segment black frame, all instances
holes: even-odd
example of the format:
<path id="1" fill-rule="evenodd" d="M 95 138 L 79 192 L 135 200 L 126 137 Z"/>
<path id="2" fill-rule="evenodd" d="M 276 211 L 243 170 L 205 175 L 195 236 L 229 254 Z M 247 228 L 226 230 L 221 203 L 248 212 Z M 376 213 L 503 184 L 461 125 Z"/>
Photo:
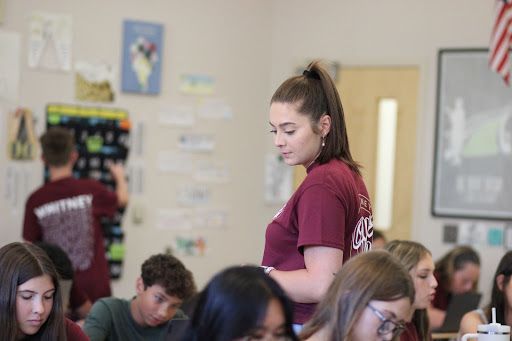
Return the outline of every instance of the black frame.
<path id="1" fill-rule="evenodd" d="M 472 49 L 440 49 L 438 55 L 438 66 L 435 145 L 432 192 L 432 215 L 442 217 L 467 218 L 497 220 L 512 220 L 512 89 L 506 86 L 500 76 L 488 68 L 488 49 L 476 48 Z"/>

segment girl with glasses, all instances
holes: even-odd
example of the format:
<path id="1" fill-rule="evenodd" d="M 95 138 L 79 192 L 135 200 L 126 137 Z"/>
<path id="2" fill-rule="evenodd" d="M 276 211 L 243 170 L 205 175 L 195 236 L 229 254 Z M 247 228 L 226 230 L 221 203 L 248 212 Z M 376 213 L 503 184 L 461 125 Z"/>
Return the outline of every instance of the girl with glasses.
<path id="1" fill-rule="evenodd" d="M 59 285 L 59 277 L 53 264 L 44 251 L 35 245 L 17 242 L 6 245 L 0 249 L 0 341 L 20 340 L 75 341 L 89 341 L 88 337 L 84 334 L 79 326 L 64 317 L 62 305 L 61 289 Z"/>
<path id="2" fill-rule="evenodd" d="M 268 341 L 296 341 L 297 339 L 292 329 L 292 307 L 284 292 L 276 282 L 264 273 L 261 267 L 245 266 L 227 268 L 215 276 L 200 294 L 188 328 L 183 334 L 182 341 L 253 341 L 257 340 Z"/>
<path id="3" fill-rule="evenodd" d="M 400 341 L 427 341 L 431 340 L 431 334 L 429 328 L 429 321 L 426 308 L 429 306 L 434 297 L 437 285 L 437 281 L 434 275 L 434 263 L 430 251 L 421 244 L 415 242 L 395 240 L 385 244 L 384 249 L 388 251 L 399 260 L 409 273 L 414 284 L 415 292 L 415 298 L 413 304 L 414 313 L 411 322 L 405 325 L 406 331 L 400 335 Z"/>
<path id="4" fill-rule="evenodd" d="M 345 263 L 337 274 L 326 295 L 319 305 L 311 320 L 307 323 L 299 336 L 299 340 L 316 341 L 357 341 L 361 340 L 370 341 L 395 340 L 401 332 L 405 329 L 404 324 L 410 320 L 411 306 L 414 300 L 414 290 L 411 278 L 403 266 L 388 251 L 377 250 L 355 256 Z"/>
<path id="5" fill-rule="evenodd" d="M 488 305 L 481 309 L 466 313 L 463 317 L 460 325 L 459 336 L 469 333 L 477 333 L 477 328 L 479 324 L 489 324 L 492 320 L 492 307 L 496 308 L 496 322 L 505 325 L 512 326 L 512 283 L 511 279 L 512 273 L 512 251 L 508 251 L 502 258 L 495 272 L 491 296 L 491 300 Z"/>

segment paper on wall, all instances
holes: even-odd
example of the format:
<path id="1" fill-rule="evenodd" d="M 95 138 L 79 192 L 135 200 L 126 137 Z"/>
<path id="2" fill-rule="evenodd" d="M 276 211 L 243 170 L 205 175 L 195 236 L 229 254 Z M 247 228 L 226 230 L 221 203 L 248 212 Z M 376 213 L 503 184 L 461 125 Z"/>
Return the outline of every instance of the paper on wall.
<path id="1" fill-rule="evenodd" d="M 160 125 L 165 126 L 190 127 L 195 124 L 194 110 L 192 106 L 182 105 L 172 105 L 162 109 L 158 114 L 158 121 Z"/>
<path id="2" fill-rule="evenodd" d="M 201 205 L 210 203 L 211 192 L 209 187 L 204 185 L 180 185 L 178 188 L 177 198 L 177 202 L 183 205 Z"/>
<path id="3" fill-rule="evenodd" d="M 293 168 L 287 165 L 281 155 L 269 154 L 266 156 L 265 171 L 265 202 L 271 204 L 287 202 L 286 201 L 291 197 L 293 188 Z"/>
<path id="4" fill-rule="evenodd" d="M 195 211 L 194 222 L 194 226 L 202 228 L 221 228 L 226 227 L 227 223 L 227 217 L 228 215 L 227 210 L 223 209 L 207 208 L 197 208 Z"/>
<path id="5" fill-rule="evenodd" d="M 199 75 L 183 74 L 180 78 L 181 83 L 180 88 L 181 93 L 185 94 L 200 95 L 210 95 L 214 93 L 214 77 L 207 75 Z"/>
<path id="6" fill-rule="evenodd" d="M 189 173 L 193 171 L 194 164 L 192 155 L 179 153 L 170 151 L 158 151 L 157 169 L 162 172 L 167 173 Z"/>
<path id="7" fill-rule="evenodd" d="M 160 230 L 190 230 L 192 227 L 192 209 L 159 209 L 156 215 L 156 228 Z"/>
<path id="8" fill-rule="evenodd" d="M 71 70 L 72 21 L 72 17 L 68 15 L 40 12 L 34 12 L 30 17 L 29 45 L 28 50 L 28 63 L 29 67 L 34 68 L 38 67 L 50 69 L 67 71 Z"/>
<path id="9" fill-rule="evenodd" d="M 229 182 L 230 177 L 229 172 L 229 168 L 226 163 L 221 162 L 205 161 L 197 162 L 194 177 L 195 180 L 199 182 L 210 183 L 225 183 Z"/>
<path id="10" fill-rule="evenodd" d="M 465 245 L 480 246 L 484 246 L 486 242 L 487 238 L 487 226 L 484 222 L 468 221 L 464 221 L 459 224 L 458 237 L 458 244 Z"/>
<path id="11" fill-rule="evenodd" d="M 14 32 L 0 31 L 0 98 L 5 100 L 16 101 L 18 100 L 19 90 L 20 66 L 20 34 Z"/>
<path id="12" fill-rule="evenodd" d="M 231 107 L 227 104 L 225 100 L 216 98 L 207 98 L 199 101 L 197 109 L 197 114 L 199 118 L 214 119 L 218 120 L 227 119 L 232 119 L 233 115 Z"/>
<path id="13" fill-rule="evenodd" d="M 214 141 L 212 135 L 204 134 L 190 133 L 192 134 L 184 134 L 180 136 L 179 141 L 179 148 L 183 150 L 192 151 L 209 152 L 214 150 Z"/>

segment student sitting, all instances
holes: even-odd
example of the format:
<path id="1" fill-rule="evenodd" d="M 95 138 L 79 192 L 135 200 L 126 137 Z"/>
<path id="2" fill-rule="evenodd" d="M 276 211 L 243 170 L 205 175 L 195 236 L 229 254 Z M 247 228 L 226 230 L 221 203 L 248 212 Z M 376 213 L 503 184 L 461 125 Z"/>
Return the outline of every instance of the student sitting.
<path id="1" fill-rule="evenodd" d="M 64 317 L 59 276 L 53 264 L 44 251 L 35 245 L 17 242 L 6 245 L 0 249 L 0 340 L 4 341 L 21 340 L 83 341 L 89 340 L 79 326 Z"/>
<path id="2" fill-rule="evenodd" d="M 200 295 L 189 326 L 182 336 L 181 341 L 198 341 L 269 340 L 292 341 L 297 340 L 292 328 L 293 314 L 292 306 L 280 286 L 259 267 L 246 266 L 244 267 L 231 267 L 224 270 L 212 278 Z"/>
<path id="3" fill-rule="evenodd" d="M 179 308 L 183 301 L 189 298 L 195 293 L 196 289 L 192 274 L 180 261 L 171 255 L 161 254 L 152 256 L 141 265 L 141 277 L 136 280 L 136 295 L 133 299 L 128 300 L 111 297 L 101 299 L 95 302 L 86 319 L 83 329 L 92 341 L 103 341 L 162 340 L 167 332 L 167 322 L 173 318 L 181 318 L 186 316 Z"/>
<path id="4" fill-rule="evenodd" d="M 337 274 L 326 295 L 319 305 L 311 320 L 307 323 L 299 336 L 300 340 L 317 341 L 362 341 L 395 340 L 405 329 L 404 324 L 410 320 L 411 312 L 411 306 L 414 300 L 414 288 L 410 276 L 402 265 L 388 251 L 376 250 L 355 256 L 345 263 Z"/>
<path id="5" fill-rule="evenodd" d="M 413 241 L 394 240 L 385 245 L 384 249 L 388 251 L 398 259 L 409 273 L 413 281 L 415 289 L 415 299 L 413 305 L 414 311 L 412 321 L 404 326 L 408 329 L 400 336 L 400 341 L 427 341 L 432 340 L 427 312 L 426 308 L 430 305 L 436 291 L 437 281 L 434 275 L 434 263 L 430 251 L 421 244 Z"/>
<path id="6" fill-rule="evenodd" d="M 512 251 L 508 251 L 502 258 L 496 270 L 494 277 L 491 295 L 491 300 L 488 305 L 481 309 L 469 312 L 464 315 L 460 323 L 459 338 L 463 335 L 469 333 L 477 333 L 477 327 L 481 324 L 488 324 L 492 322 L 492 307 L 496 308 L 496 322 L 505 325 L 512 326 L 512 283 L 511 279 L 512 273 Z"/>

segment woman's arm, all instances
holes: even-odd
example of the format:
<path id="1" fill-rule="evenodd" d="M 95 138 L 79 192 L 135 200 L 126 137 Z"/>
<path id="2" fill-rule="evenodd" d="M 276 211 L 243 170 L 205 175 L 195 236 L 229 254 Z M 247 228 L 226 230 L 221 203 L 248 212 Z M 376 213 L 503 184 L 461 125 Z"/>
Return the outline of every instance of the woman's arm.
<path id="1" fill-rule="evenodd" d="M 322 246 L 304 246 L 304 256 L 306 269 L 291 271 L 283 271 L 273 270 L 268 274 L 279 283 L 292 301 L 300 303 L 318 303 L 324 296 L 329 286 L 334 279 L 334 275 L 341 268 L 343 261 L 343 251 L 339 249 Z"/>
<path id="2" fill-rule="evenodd" d="M 459 335 L 459 340 L 464 334 L 471 333 L 477 333 L 477 328 L 479 324 L 483 324 L 484 323 L 478 313 L 472 311 L 465 314 L 461 320 L 460 324 Z M 477 340 L 475 339 L 471 338 L 467 340 Z"/>

